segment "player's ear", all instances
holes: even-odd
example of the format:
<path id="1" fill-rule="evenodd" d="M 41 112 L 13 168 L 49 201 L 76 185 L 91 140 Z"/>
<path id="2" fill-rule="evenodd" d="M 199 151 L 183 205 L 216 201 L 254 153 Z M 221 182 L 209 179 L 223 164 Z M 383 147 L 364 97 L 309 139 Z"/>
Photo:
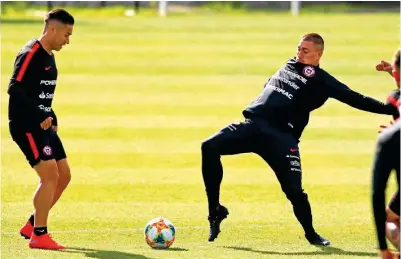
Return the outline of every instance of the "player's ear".
<path id="1" fill-rule="evenodd" d="M 53 20 L 51 21 L 49 21 L 48 26 L 48 30 L 50 33 L 54 33 L 56 31 L 57 27 L 57 22 Z"/>

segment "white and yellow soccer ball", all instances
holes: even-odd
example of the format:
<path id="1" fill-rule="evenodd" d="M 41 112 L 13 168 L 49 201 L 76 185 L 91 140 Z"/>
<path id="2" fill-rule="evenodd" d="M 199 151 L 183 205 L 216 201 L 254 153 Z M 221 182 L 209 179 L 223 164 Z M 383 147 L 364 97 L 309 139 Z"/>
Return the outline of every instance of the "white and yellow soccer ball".
<path id="1" fill-rule="evenodd" d="M 161 248 L 161 249 L 170 247 L 174 243 L 176 230 L 172 222 L 165 218 L 161 217 L 157 217 L 149 221 L 146 225 L 144 230 L 145 240 L 150 247 L 155 248 Z"/>

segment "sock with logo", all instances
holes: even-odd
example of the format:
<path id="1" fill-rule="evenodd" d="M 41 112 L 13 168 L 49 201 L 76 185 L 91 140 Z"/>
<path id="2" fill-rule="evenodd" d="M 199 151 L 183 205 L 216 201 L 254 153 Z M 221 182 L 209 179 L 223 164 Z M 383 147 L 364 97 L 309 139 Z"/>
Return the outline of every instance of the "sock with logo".
<path id="1" fill-rule="evenodd" d="M 35 227 L 34 229 L 34 233 L 36 236 L 40 236 L 48 233 L 47 230 L 47 226 L 43 227 Z"/>
<path id="2" fill-rule="evenodd" d="M 33 226 L 34 226 L 34 214 L 32 214 L 29 219 L 30 224 Z"/>

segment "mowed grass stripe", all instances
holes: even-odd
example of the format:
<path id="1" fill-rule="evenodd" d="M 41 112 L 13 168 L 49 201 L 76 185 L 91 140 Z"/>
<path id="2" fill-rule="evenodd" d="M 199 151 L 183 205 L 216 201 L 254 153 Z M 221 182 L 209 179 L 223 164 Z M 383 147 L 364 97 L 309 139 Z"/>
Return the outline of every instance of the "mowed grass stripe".
<path id="1" fill-rule="evenodd" d="M 93 39 L 88 39 L 85 35 L 88 31 L 77 32 L 75 44 L 70 46 L 71 54 L 77 49 L 81 49 L 81 53 L 75 53 L 78 55 L 86 54 L 85 59 L 90 64 L 95 65 L 85 68 L 88 70 L 97 68 L 106 73 L 114 73 L 115 70 L 133 73 L 144 72 L 147 70 L 159 73 L 163 71 L 175 74 L 182 72 L 203 73 L 208 73 L 219 72 L 219 68 L 225 63 L 223 59 L 221 64 L 214 64 L 213 69 L 209 65 L 211 63 L 203 64 L 205 54 L 212 55 L 211 58 L 222 52 L 220 49 L 230 49 L 225 47 L 229 44 L 236 53 L 243 51 L 247 53 L 245 49 L 257 50 L 260 53 L 266 53 L 266 57 L 273 57 L 279 54 L 290 54 L 291 46 L 299 39 L 297 26 L 285 31 L 291 36 L 287 39 L 283 31 L 282 26 L 268 21 L 274 21 L 274 19 L 265 17 L 257 22 L 253 23 L 252 28 L 242 27 L 243 24 L 248 24 L 246 19 L 240 19 L 236 20 L 235 31 L 230 31 L 230 27 L 225 29 L 223 33 L 214 26 L 214 30 L 208 30 L 198 36 L 196 34 L 196 29 L 203 28 L 203 26 L 193 28 L 193 23 L 199 19 L 189 19 L 189 25 L 182 26 L 173 33 L 165 32 L 161 34 L 157 30 L 147 38 L 148 33 L 142 33 L 141 36 L 137 35 L 138 31 L 143 31 L 143 27 L 135 24 L 124 22 L 125 26 L 129 27 L 133 37 L 127 37 L 127 31 L 126 27 L 122 28 L 118 23 L 119 19 L 108 21 L 114 29 L 110 33 L 117 38 L 125 38 L 114 42 L 113 46 L 119 49 L 128 49 L 124 47 L 130 45 L 141 46 L 141 43 L 147 45 L 151 43 L 160 45 L 151 47 L 156 50 L 159 47 L 161 53 L 169 53 L 169 45 L 180 47 L 181 45 L 192 50 L 192 55 L 196 55 L 199 52 L 199 56 L 192 57 L 184 52 L 182 56 L 179 56 L 177 64 L 172 60 L 168 60 L 164 65 L 163 54 L 156 53 L 153 57 L 151 52 L 147 58 L 142 58 L 139 62 L 130 56 L 129 50 L 122 56 L 113 56 L 115 52 L 97 51 L 102 52 L 102 56 L 96 55 L 96 57 L 87 52 L 82 51 L 90 47 L 96 51 L 96 45 L 91 44 Z M 391 48 L 391 41 L 393 33 L 387 31 L 380 31 L 379 38 L 384 40 L 379 40 L 363 37 L 363 28 L 357 27 L 362 31 L 358 35 L 345 39 L 342 37 L 335 37 L 337 29 L 342 33 L 356 30 L 351 25 L 346 28 L 330 27 L 323 26 L 334 30 L 326 36 L 327 44 L 333 45 L 335 55 L 328 53 L 326 56 L 339 59 L 342 52 L 346 52 L 354 53 L 359 51 L 372 53 L 372 56 L 377 56 L 383 51 L 373 51 L 369 49 L 364 50 L 364 47 L 377 46 L 379 41 L 381 47 L 387 43 L 386 47 Z M 337 65 L 333 61 L 333 66 L 337 66 L 336 71 L 341 70 L 347 73 L 362 73 L 368 71 L 369 61 L 353 64 L 353 69 L 344 70 L 342 63 Z M 99 60 L 112 58 L 115 57 L 122 59 L 127 57 L 131 57 L 123 62 L 108 63 L 109 67 L 117 66 L 121 69 L 109 69 L 108 72 Z M 252 33 L 249 40 L 244 34 L 244 37 L 238 37 L 238 25 L 247 33 L 255 31 L 260 35 L 260 39 L 252 40 Z M 243 62 L 250 62 L 256 66 L 253 71 L 262 65 L 262 67 L 267 67 L 266 62 L 262 60 L 258 61 L 255 55 L 256 60 L 252 60 L 252 57 L 242 57 Z M 281 47 L 272 53 L 265 46 L 265 42 L 272 42 L 279 41 Z M 79 70 L 84 70 L 84 64 L 78 62 L 70 61 L 74 62 L 74 66 L 69 69 L 79 73 Z M 310 31 L 310 24 L 302 19 L 297 21 L 297 25 L 304 24 Z M 185 66 L 179 66 L 180 60 L 194 59 L 198 62 L 185 62 Z M 98 45 L 103 46 L 108 44 L 107 39 L 98 39 Z M 171 42 L 175 34 L 179 34 L 179 30 L 186 31 L 173 42 Z M 389 17 L 383 17 L 383 20 L 392 20 L 396 18 L 390 15 Z M 197 51 L 197 48 L 204 47 L 208 52 Z M 344 44 L 348 49 L 344 51 L 344 49 L 334 49 L 338 46 L 343 48 Z M 176 49 L 172 49 L 170 53 L 177 53 L 181 53 Z M 128 68 L 136 68 L 139 64 L 142 69 L 134 69 L 128 70 Z M 346 63 L 347 55 L 344 53 L 343 62 Z M 179 25 L 171 21 L 167 21 L 167 24 Z M 232 61 L 228 59 L 226 62 L 229 67 Z M 241 68 L 252 66 L 245 63 Z M 226 73 L 230 71 L 228 68 L 222 68 Z M 212 38 L 205 37 L 204 34 L 212 35 Z M 234 59 L 240 59 L 236 55 L 232 55 Z M 224 19 L 219 21 L 219 23 L 225 24 Z M 65 53 L 60 53 L 60 57 L 64 57 Z M 354 51 L 350 46 L 357 46 Z M 150 25 L 152 29 L 157 23 Z M 229 35 L 227 40 L 223 35 Z M 183 70 L 177 70 L 177 65 Z M 240 70 L 234 70 L 231 72 L 240 72 Z M 360 44 L 361 40 L 367 44 Z M 266 20 L 264 25 L 259 24 Z M 155 63 L 152 59 L 160 61 Z M 19 39 L 24 35 L 18 35 Z M 235 42 L 230 38 L 236 38 Z M 279 32 L 282 37 L 278 38 Z M 217 46 L 219 49 L 212 49 Z M 259 31 L 262 27 L 264 31 Z M 217 42 L 212 42 L 214 38 Z M 246 73 L 251 72 L 247 69 Z M 132 55 L 135 57 L 135 51 Z M 360 68 L 361 65 L 365 67 Z"/>
<path id="2" fill-rule="evenodd" d="M 142 99 L 148 101 L 155 100 L 174 103 L 167 98 L 161 98 L 164 96 L 171 96 L 195 93 L 209 94 L 211 97 L 216 94 L 223 94 L 235 96 L 241 93 L 240 97 L 246 100 L 246 96 L 241 96 L 245 94 L 251 95 L 262 91 L 263 85 L 271 74 L 275 72 L 280 66 L 284 64 L 285 60 L 277 64 L 272 65 L 270 69 L 259 75 L 244 74 L 228 75 L 206 75 L 202 76 L 185 74 L 177 76 L 178 75 L 159 74 L 151 76 L 147 75 L 133 75 L 125 74 L 113 75 L 107 74 L 95 75 L 78 73 L 78 74 L 63 73 L 59 75 L 58 85 L 56 93 L 62 93 L 55 99 L 62 103 L 80 103 L 84 101 L 81 95 L 90 93 L 90 98 L 86 98 L 86 103 L 94 103 L 104 101 L 103 97 L 106 93 L 114 95 L 121 93 L 131 93 L 135 99 L 137 95 L 149 94 Z M 340 73 L 336 75 L 340 80 L 349 85 L 353 89 L 381 96 L 382 95 L 394 88 L 392 78 L 385 74 L 376 74 L 360 75 L 357 77 Z M 2 90 L 6 91 L 8 87 L 9 78 L 12 74 L 2 73 Z M 208 106 L 201 102 L 185 100 L 188 106 L 197 105 Z M 93 92 L 91 82 L 96 82 L 96 89 L 102 89 L 102 91 Z M 228 104 L 232 103 L 232 99 L 223 99 L 219 101 L 223 104 Z M 389 85 L 384 88 L 379 88 L 374 84 L 385 84 Z M 2 101 L 7 101 L 9 96 L 5 93 L 2 97 Z M 114 86 L 116 83 L 116 78 L 118 78 L 118 92 Z M 72 99 L 66 97 L 71 97 L 73 95 L 76 97 Z M 127 96 L 119 96 L 124 99 Z M 370 70 L 374 69 L 373 65 Z"/>
<path id="3" fill-rule="evenodd" d="M 217 99 L 208 100 L 209 106 L 195 105 L 190 105 L 182 104 L 181 97 L 176 96 L 170 99 L 177 101 L 175 103 L 167 104 L 161 103 L 147 104 L 140 102 L 136 102 L 132 100 L 123 104 L 106 104 L 101 102 L 92 104 L 74 103 L 56 103 L 52 108 L 56 111 L 58 116 L 60 115 L 60 119 L 67 116 L 74 114 L 79 117 L 84 116 L 86 117 L 95 114 L 101 114 L 106 117 L 115 116 L 115 117 L 124 116 L 136 116 L 139 118 L 146 116 L 171 116 L 175 117 L 180 116 L 190 116 L 201 121 L 205 118 L 212 117 L 231 117 L 235 119 L 239 117 L 243 119 L 242 112 L 249 103 L 236 104 L 219 104 Z M 350 117 L 354 116 L 363 117 L 368 121 L 372 118 L 381 118 L 387 124 L 392 117 L 385 115 L 380 115 L 363 112 L 332 101 L 331 101 L 322 109 L 311 115 L 311 120 L 317 116 L 337 116 L 335 117 L 345 116 L 343 121 L 347 121 L 347 112 Z M 4 104 L 2 117 L 7 120 L 7 108 Z M 255 98 L 251 97 L 249 102 Z M 346 106 L 341 108 L 339 106 Z"/>
<path id="4" fill-rule="evenodd" d="M 222 74 L 228 75 L 237 74 L 271 75 L 277 68 L 272 69 L 268 63 L 273 62 L 282 66 L 286 60 L 294 56 L 293 52 L 289 53 L 283 53 L 284 59 L 270 61 L 265 57 L 255 58 L 251 60 L 229 59 L 220 61 L 218 65 L 211 66 L 209 62 L 203 62 L 196 59 L 190 60 L 193 62 L 185 61 L 184 58 L 178 58 L 175 62 L 169 59 L 163 60 L 144 61 L 140 60 L 132 60 L 121 63 L 111 63 L 107 66 L 96 66 L 100 63 L 104 63 L 115 57 L 111 56 L 107 59 L 103 60 L 87 57 L 85 64 L 78 61 L 70 61 L 72 67 L 68 68 L 60 64 L 59 71 L 68 69 L 70 73 L 82 73 L 83 70 L 89 70 L 88 73 L 93 74 L 99 73 L 102 74 L 113 74 L 114 70 L 117 78 L 120 73 L 131 74 L 146 74 L 151 75 L 160 73 L 163 74 L 181 75 L 182 73 L 195 75 Z M 343 74 L 357 76 L 363 74 L 370 74 L 375 72 L 370 64 L 377 62 L 377 61 L 370 59 L 362 63 L 368 65 L 357 65 L 344 72 L 344 65 L 346 61 L 344 61 L 338 65 L 322 66 L 335 75 Z M 239 64 L 233 68 L 233 63 Z M 3 70 L 4 73 L 12 71 Z M 380 59 L 378 56 L 375 60 Z M 118 83 L 113 84 L 118 86 Z"/>
<path id="5" fill-rule="evenodd" d="M 95 140 L 87 139 L 77 139 L 63 138 L 65 148 L 71 153 L 79 154 L 80 152 L 84 153 L 101 154 L 134 154 L 139 153 L 158 154 L 162 153 L 177 154 L 185 153 L 190 154 L 199 154 L 202 139 L 184 140 L 178 137 L 169 139 L 158 140 L 148 139 L 144 134 L 143 138 L 131 140 L 127 139 L 118 139 L 117 136 L 111 137 L 106 140 L 102 139 Z M 375 144 L 374 140 L 359 141 L 323 140 L 304 140 L 300 145 L 301 154 L 334 154 L 353 155 L 372 154 L 374 150 Z M 2 150 L 3 154 L 9 154 L 20 153 L 20 150 L 16 148 L 15 143 L 11 140 L 2 140 Z M 270 144 L 267 141 L 266 145 Z"/>
<path id="6" fill-rule="evenodd" d="M 163 201 L 167 203 L 174 202 L 178 202 L 197 203 L 206 201 L 206 196 L 203 184 L 188 184 L 184 182 L 177 184 L 165 184 L 161 181 L 146 184 L 140 183 L 99 184 L 93 185 L 89 183 L 85 184 L 70 184 L 68 192 L 65 193 L 64 199 L 71 202 L 76 201 L 97 202 L 101 201 L 108 202 L 152 202 L 163 193 Z M 263 200 L 267 202 L 272 201 L 276 201 L 280 199 L 285 200 L 285 196 L 282 192 L 279 184 L 274 183 L 246 184 L 232 184 L 224 183 L 221 188 L 221 200 L 228 202 L 257 202 Z M 328 203 L 335 202 L 353 203 L 359 200 L 368 202 L 370 190 L 365 184 L 342 184 L 343 188 L 339 188 L 338 185 L 327 184 L 316 185 L 304 184 L 304 187 L 314 200 Z M 37 184 L 15 185 L 2 185 L 2 202 L 17 202 L 25 201 L 31 198 L 37 186 Z M 174 192 L 165 192 L 165 188 L 174 189 Z M 366 207 L 370 206 L 366 203 Z M 97 195 L 90 195 L 92 193 Z"/>
<path id="7" fill-rule="evenodd" d="M 76 139 L 97 140 L 117 139 L 131 141 L 147 139 L 148 140 L 159 141 L 175 140 L 178 138 L 183 141 L 198 141 L 198 145 L 204 140 L 225 126 L 224 124 L 220 125 L 210 125 L 202 127 L 181 127 L 177 128 L 171 127 L 151 127 L 147 128 L 113 127 L 99 127 L 93 128 L 88 126 L 80 127 L 71 127 L 62 123 L 62 118 L 60 118 L 59 135 L 65 143 L 67 138 L 72 140 Z M 320 128 L 308 128 L 305 131 L 301 140 L 301 144 L 306 141 L 321 140 L 334 141 L 340 139 L 343 141 L 370 141 L 375 140 L 378 136 L 377 131 L 378 127 L 368 128 L 339 129 L 335 128 L 326 128 L 323 130 Z M 1 128 L 1 137 L 4 141 L 12 139 L 7 125 Z"/>
<path id="8" fill-rule="evenodd" d="M 78 115 L 70 115 L 60 116 L 59 123 L 68 127 L 76 128 L 77 127 L 100 128 L 108 127 L 125 128 L 148 128 L 152 127 L 169 128 L 189 128 L 216 125 L 216 129 L 219 129 L 237 121 L 243 121 L 244 117 L 239 113 L 235 116 L 203 116 L 197 117 L 196 114 L 192 116 L 154 115 L 134 115 L 130 116 L 124 115 L 116 116 L 88 115 L 76 116 Z M 391 120 L 391 116 L 377 115 L 372 115 L 371 117 L 361 116 L 350 116 L 346 117 L 340 116 L 312 116 L 309 124 L 307 128 L 319 128 L 323 130 L 327 128 L 333 128 L 346 130 L 361 129 L 370 129 L 377 132 L 378 126 Z M 7 117 L 3 114 L 2 119 L 3 125 L 7 123 Z"/>
<path id="9" fill-rule="evenodd" d="M 197 155 L 193 153 L 169 153 L 167 154 L 163 152 L 159 153 L 139 153 L 117 154 L 103 154 L 105 153 L 94 154 L 91 152 L 68 153 L 68 149 L 67 152 L 71 164 L 76 166 L 89 165 L 95 169 L 99 168 L 116 166 L 120 167 L 139 168 L 189 168 L 193 167 L 200 168 L 201 160 L 201 154 Z M 316 153 L 303 156 L 303 165 L 305 168 L 323 165 L 327 166 L 328 168 L 333 167 L 337 168 L 346 167 L 356 167 L 360 166 L 365 167 L 372 164 L 373 154 L 334 154 Z M 239 168 L 258 167 L 265 167 L 265 162 L 258 156 L 251 154 L 244 154 L 240 156 L 227 156 L 223 157 L 224 164 L 229 167 Z M 25 163 L 25 158 L 22 154 L 10 153 L 3 153 L 2 160 L 5 165 L 11 164 Z M 168 177 L 168 175 L 163 175 L 163 177 Z"/>
<path id="10" fill-rule="evenodd" d="M 201 168 L 151 168 L 109 167 L 96 169 L 89 165 L 79 165 L 71 164 L 73 184 L 85 184 L 89 183 L 94 184 L 118 184 L 122 183 L 143 184 L 153 184 L 156 178 L 166 184 L 179 184 L 184 182 L 188 184 L 203 184 Z M 371 166 L 367 165 L 362 167 L 333 167 L 329 168 L 322 166 L 309 167 L 305 165 L 303 168 L 304 173 L 303 178 L 304 184 L 327 184 L 340 185 L 350 183 L 369 186 L 371 179 Z M 256 163 L 254 167 L 244 168 L 238 168 L 231 166 L 227 166 L 223 160 L 224 170 L 224 184 L 255 184 L 259 183 L 264 184 L 279 184 L 275 175 L 267 164 Z M 27 164 L 23 163 L 21 158 L 21 163 L 10 166 L 3 170 L 2 181 L 7 185 L 23 185 L 37 182 L 37 178 L 36 174 L 32 172 Z M 22 178 L 25 182 L 20 182 Z M 13 173 L 17 171 L 17 174 Z"/>
<path id="11" fill-rule="evenodd" d="M 93 202 L 78 201 L 74 202 L 64 202 L 65 206 L 54 207 L 52 222 L 53 229 L 62 232 L 70 231 L 79 233 L 87 229 L 80 219 L 84 219 L 87 221 L 96 221 L 101 228 L 95 228 L 92 232 L 102 232 L 104 228 L 108 229 L 114 226 L 120 226 L 117 229 L 125 228 L 134 230 L 139 227 L 143 227 L 148 219 L 153 214 L 168 214 L 173 223 L 178 220 L 183 223 L 176 229 L 197 228 L 201 229 L 207 227 L 204 208 L 207 206 L 206 202 L 192 203 L 177 202 L 167 203 L 154 202 L 155 210 L 145 209 L 150 207 L 150 203 L 134 201 L 130 202 Z M 224 202 L 232 210 L 226 228 L 247 228 L 280 227 L 286 225 L 293 226 L 295 230 L 299 226 L 291 211 L 291 204 L 285 199 L 281 198 L 274 202 L 268 202 L 262 198 L 257 202 Z M 365 227 L 372 228 L 367 225 L 371 223 L 369 218 L 359 219 L 350 216 L 357 213 L 365 213 L 369 209 L 365 201 L 357 201 L 355 206 L 344 212 L 344 216 L 350 217 L 346 222 L 343 217 L 335 215 L 328 221 L 323 220 L 323 216 L 326 216 L 327 212 L 316 215 L 317 221 L 316 226 L 341 226 L 362 225 Z M 3 218 L 15 223 L 22 220 L 32 204 L 25 202 L 7 202 L 2 204 L 5 212 Z M 348 205 L 348 203 L 342 202 L 333 202 L 329 204 L 325 204 L 316 197 L 311 196 L 312 205 L 317 204 L 325 209 L 330 208 L 341 211 L 343 207 Z M 8 225 L 2 228 L 2 233 L 8 232 L 13 230 L 12 226 Z M 261 210 L 269 211 L 269 214 L 255 213 L 255 205 Z M 129 223 L 124 219 L 130 215 L 135 215 Z M 77 224 L 75 230 L 67 227 L 72 223 Z M 120 209 L 120 214 L 111 213 L 116 209 Z M 94 212 L 90 207 L 95 205 L 98 209 Z M 194 215 L 190 218 L 186 218 L 184 214 Z M 65 222 L 67 216 L 70 222 Z M 256 220 L 260 224 L 253 224 Z"/>

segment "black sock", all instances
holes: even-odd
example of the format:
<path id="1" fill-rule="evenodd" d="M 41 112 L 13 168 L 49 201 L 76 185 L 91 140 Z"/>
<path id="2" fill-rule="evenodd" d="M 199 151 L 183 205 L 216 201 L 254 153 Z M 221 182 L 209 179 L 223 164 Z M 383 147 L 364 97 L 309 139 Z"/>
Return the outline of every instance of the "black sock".
<path id="1" fill-rule="evenodd" d="M 218 203 L 212 202 L 209 198 L 209 219 L 210 217 L 212 218 L 216 216 L 217 216 L 218 209 L 220 205 Z"/>
<path id="2" fill-rule="evenodd" d="M 313 241 L 315 240 L 318 234 L 315 232 L 308 232 L 310 233 L 305 233 L 306 240 L 307 239 Z"/>
<path id="3" fill-rule="evenodd" d="M 34 226 L 34 214 L 32 214 L 29 219 L 30 224 L 33 226 Z"/>
<path id="4" fill-rule="evenodd" d="M 47 226 L 43 227 L 35 227 L 34 229 L 34 233 L 36 236 L 40 236 L 44 234 L 45 234 L 49 233 L 47 231 Z"/>

